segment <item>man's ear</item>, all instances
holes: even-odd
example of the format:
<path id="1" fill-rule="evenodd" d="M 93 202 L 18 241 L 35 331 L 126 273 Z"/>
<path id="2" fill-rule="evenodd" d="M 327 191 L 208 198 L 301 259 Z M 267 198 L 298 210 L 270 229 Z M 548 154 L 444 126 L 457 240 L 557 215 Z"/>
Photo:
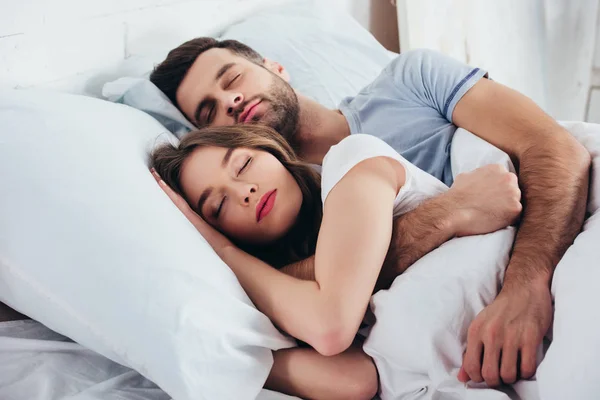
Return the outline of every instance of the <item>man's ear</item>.
<path id="1" fill-rule="evenodd" d="M 264 67 L 280 77 L 287 82 L 291 81 L 290 80 L 290 76 L 287 70 L 280 64 L 274 61 L 264 57 L 263 62 Z"/>

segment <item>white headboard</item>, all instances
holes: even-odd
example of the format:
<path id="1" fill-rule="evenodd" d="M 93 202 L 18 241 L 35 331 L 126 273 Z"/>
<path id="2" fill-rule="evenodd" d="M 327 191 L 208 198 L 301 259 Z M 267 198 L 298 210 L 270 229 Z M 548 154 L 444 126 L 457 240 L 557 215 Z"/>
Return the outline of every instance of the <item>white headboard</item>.
<path id="1" fill-rule="evenodd" d="M 102 83 L 124 75 L 141 74 L 150 70 L 154 64 L 162 60 L 170 49 L 193 37 L 217 34 L 224 27 L 260 9 L 284 2 L 287 0 L 54 0 L 0 0 L 0 86 L 19 87 L 45 87 L 67 92 L 99 95 Z"/>

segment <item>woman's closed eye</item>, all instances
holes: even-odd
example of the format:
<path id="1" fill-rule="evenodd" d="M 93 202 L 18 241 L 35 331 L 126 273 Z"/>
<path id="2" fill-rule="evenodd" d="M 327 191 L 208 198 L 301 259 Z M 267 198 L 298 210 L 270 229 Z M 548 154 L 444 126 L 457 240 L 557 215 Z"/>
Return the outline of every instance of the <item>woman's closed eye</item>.
<path id="1" fill-rule="evenodd" d="M 238 176 L 243 173 L 247 169 L 251 162 L 253 158 L 252 157 L 248 157 L 246 161 L 240 169 L 237 174 Z"/>
<path id="2" fill-rule="evenodd" d="M 220 202 L 216 209 L 215 209 L 213 213 L 213 217 L 216 219 L 218 219 L 220 215 L 224 205 L 227 198 L 227 196 L 223 196 L 223 197 Z"/>

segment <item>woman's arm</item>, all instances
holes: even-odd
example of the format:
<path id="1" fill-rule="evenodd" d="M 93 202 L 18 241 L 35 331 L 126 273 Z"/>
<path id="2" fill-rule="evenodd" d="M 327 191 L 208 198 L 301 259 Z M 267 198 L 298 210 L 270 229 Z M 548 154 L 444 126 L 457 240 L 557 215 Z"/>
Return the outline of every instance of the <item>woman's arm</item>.
<path id="1" fill-rule="evenodd" d="M 274 363 L 270 374 L 265 384 L 266 388 L 305 399 L 350 400 L 371 400 L 378 392 L 378 377 L 376 368 L 371 358 L 362 351 L 360 343 L 354 343 L 348 350 L 336 356 L 328 357 L 322 355 L 310 348 L 293 348 L 274 351 Z"/>
<path id="2" fill-rule="evenodd" d="M 405 179 L 404 167 L 397 161 L 382 156 L 363 161 L 350 170 L 331 191 L 327 198 L 315 256 L 315 281 L 304 281 L 285 275 L 234 246 L 229 246 L 215 250 L 230 267 L 256 306 L 276 324 L 291 335 L 308 343 L 323 355 L 339 354 L 350 346 L 365 312 L 390 243 L 394 200 Z"/>
<path id="3" fill-rule="evenodd" d="M 257 307 L 277 325 L 291 335 L 309 344 L 323 355 L 333 355 L 341 353 L 351 345 L 365 312 L 390 243 L 394 200 L 405 179 L 405 169 L 398 161 L 385 157 L 375 157 L 361 162 L 352 168 L 329 193 L 324 206 L 324 215 L 319 235 L 315 257 L 315 281 L 301 280 L 287 275 L 239 249 L 194 213 L 184 199 L 173 191 L 157 176 L 159 183 L 175 204 L 194 225 L 236 275 L 241 285 Z"/>

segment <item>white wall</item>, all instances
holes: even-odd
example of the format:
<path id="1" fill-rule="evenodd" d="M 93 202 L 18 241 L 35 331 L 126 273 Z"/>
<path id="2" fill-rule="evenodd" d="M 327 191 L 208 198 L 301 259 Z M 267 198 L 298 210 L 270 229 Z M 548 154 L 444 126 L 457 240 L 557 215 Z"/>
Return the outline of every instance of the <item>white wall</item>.
<path id="1" fill-rule="evenodd" d="M 96 84 L 89 81 L 85 71 L 114 71 L 115 78 L 127 71 L 127 61 L 139 57 L 147 58 L 146 71 L 151 68 L 152 62 L 162 59 L 168 50 L 193 37 L 217 34 L 220 28 L 257 9 L 285 1 L 283 0 L 52 0 L 0 0 L 0 85 L 24 87 L 35 86 L 59 87 L 68 91 L 98 94 L 98 86 L 87 89 L 81 86 Z M 72 88 L 65 87 L 66 80 Z"/>
<path id="2" fill-rule="evenodd" d="M 594 45 L 597 28 L 598 0 L 398 0 L 401 49 L 420 47 L 434 48 L 466 62 L 487 69 L 495 80 L 514 88 L 530 97 L 555 118 L 570 120 L 584 120 L 586 113 L 586 103 L 590 86 Z"/>
<path id="3" fill-rule="evenodd" d="M 337 5 L 338 7 L 347 11 L 363 26 L 371 32 L 377 39 L 381 43 L 389 50 L 399 52 L 399 41 L 396 10 L 391 0 L 321 0 L 324 1 L 330 1 Z"/>

